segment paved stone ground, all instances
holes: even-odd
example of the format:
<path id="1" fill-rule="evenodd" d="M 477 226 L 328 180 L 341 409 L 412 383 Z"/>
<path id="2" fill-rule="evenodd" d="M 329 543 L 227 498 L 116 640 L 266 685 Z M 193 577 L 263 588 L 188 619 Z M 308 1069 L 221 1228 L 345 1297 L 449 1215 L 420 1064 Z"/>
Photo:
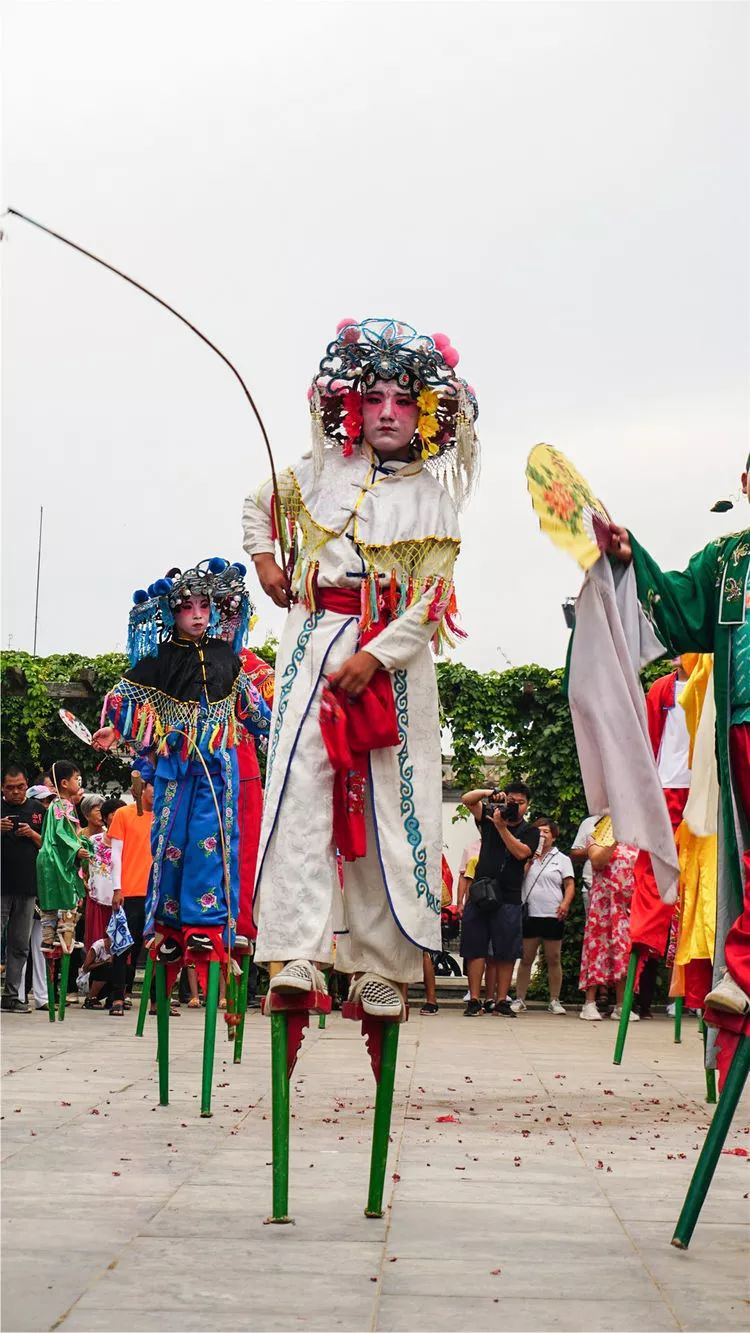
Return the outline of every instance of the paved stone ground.
<path id="1" fill-rule="evenodd" d="M 218 1047 L 212 1120 L 198 1118 L 202 1014 L 184 1011 L 172 1023 L 172 1105 L 156 1109 L 153 1019 L 142 1042 L 133 1037 L 134 1015 L 116 1023 L 105 1014 L 69 1010 L 65 1025 L 50 1025 L 45 1014 L 3 1016 L 3 1328 L 11 1330 L 499 1330 L 745 1330 L 750 1320 L 747 1253 L 750 1159 L 724 1155 L 690 1250 L 681 1254 L 668 1244 L 708 1120 L 695 1020 L 685 1020 L 682 1046 L 675 1046 L 667 1019 L 631 1026 L 623 1068 L 611 1066 L 615 1027 L 530 1012 L 515 1021 L 485 1017 L 468 1021 L 455 1009 L 427 1019 L 414 1014 L 402 1035 L 384 1220 L 364 1218 L 374 1086 L 359 1029 L 336 1015 L 306 1038 L 294 1083 L 291 1178 L 292 1228 L 262 1225 L 270 1207 L 269 1034 L 261 1015 L 249 1016 L 244 1065 L 234 1068 L 223 1039 Z M 750 1147 L 740 1116 L 727 1147 Z"/>

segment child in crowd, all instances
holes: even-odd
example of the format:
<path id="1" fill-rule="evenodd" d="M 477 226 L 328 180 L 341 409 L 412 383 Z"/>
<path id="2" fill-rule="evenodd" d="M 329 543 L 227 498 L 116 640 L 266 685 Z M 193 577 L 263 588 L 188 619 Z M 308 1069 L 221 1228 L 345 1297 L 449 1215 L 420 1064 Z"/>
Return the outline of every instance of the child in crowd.
<path id="1" fill-rule="evenodd" d="M 113 957 L 111 939 L 106 935 L 92 944 L 80 969 L 79 975 L 89 976 L 95 968 L 97 972 L 97 978 L 89 982 L 89 993 L 84 1005 L 85 1008 L 101 1008 L 101 994 L 110 979 Z"/>
<path id="2" fill-rule="evenodd" d="M 52 766 L 52 778 L 56 794 L 51 802 L 44 822 L 42 844 L 36 865 L 38 895 L 42 916 L 42 952 L 50 953 L 59 944 L 65 953 L 71 953 L 74 946 L 75 925 L 78 918 L 76 907 L 84 892 L 80 869 L 88 862 L 89 853 L 81 840 L 80 826 L 76 813 L 76 802 L 80 799 L 81 771 L 70 761 L 60 761 Z"/>

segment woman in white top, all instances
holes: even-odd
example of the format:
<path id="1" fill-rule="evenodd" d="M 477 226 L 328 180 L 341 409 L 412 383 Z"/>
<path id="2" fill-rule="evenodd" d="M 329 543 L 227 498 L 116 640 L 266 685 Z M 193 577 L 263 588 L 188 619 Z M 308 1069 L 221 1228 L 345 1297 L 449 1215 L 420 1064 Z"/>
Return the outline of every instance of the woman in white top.
<path id="1" fill-rule="evenodd" d="M 570 859 L 555 846 L 559 831 L 554 821 L 546 817 L 539 817 L 534 826 L 540 829 L 541 838 L 537 851 L 528 863 L 522 894 L 524 909 L 523 932 L 523 954 L 518 971 L 515 1000 L 511 1006 L 517 1013 L 526 1010 L 525 1000 L 532 968 L 542 942 L 548 974 L 550 997 L 548 1012 L 560 1015 L 566 1012 L 559 999 L 562 983 L 561 949 L 564 926 L 575 892 L 573 867 Z"/>

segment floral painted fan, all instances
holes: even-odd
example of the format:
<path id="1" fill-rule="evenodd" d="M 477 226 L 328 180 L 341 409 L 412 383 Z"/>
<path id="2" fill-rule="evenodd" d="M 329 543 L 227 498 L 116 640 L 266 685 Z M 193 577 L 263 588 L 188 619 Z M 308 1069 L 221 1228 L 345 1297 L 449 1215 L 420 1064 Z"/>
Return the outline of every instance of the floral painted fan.
<path id="1" fill-rule="evenodd" d="M 550 536 L 555 545 L 571 554 L 584 570 L 590 569 L 608 545 L 610 536 L 609 527 L 611 520 L 605 507 L 595 496 L 587 483 L 562 452 L 546 444 L 539 444 L 531 450 L 526 468 L 527 486 L 542 530 Z"/>

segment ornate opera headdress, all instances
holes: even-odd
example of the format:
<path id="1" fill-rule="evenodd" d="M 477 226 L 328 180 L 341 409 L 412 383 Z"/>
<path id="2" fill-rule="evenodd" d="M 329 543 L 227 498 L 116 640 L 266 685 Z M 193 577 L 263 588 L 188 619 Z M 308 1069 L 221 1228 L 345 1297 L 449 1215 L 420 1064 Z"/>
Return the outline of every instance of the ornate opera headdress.
<path id="1" fill-rule="evenodd" d="M 222 558 L 212 557 L 183 572 L 176 568 L 145 589 L 135 590 L 128 625 L 128 650 L 131 666 L 142 657 L 155 655 L 161 642 L 170 636 L 174 623 L 174 614 L 190 597 L 207 597 L 211 600 L 212 610 L 209 632 L 212 637 L 221 638 L 231 643 L 235 653 L 243 646 L 248 631 L 254 622 L 254 611 L 244 581 L 247 570 L 244 564 L 237 562 L 231 564 Z"/>
<path id="2" fill-rule="evenodd" d="M 346 319 L 338 324 L 336 338 L 329 344 L 308 393 L 312 418 L 313 454 L 316 470 L 321 468 L 326 441 L 341 446 L 347 456 L 362 440 L 362 397 L 377 380 L 393 380 L 414 398 L 421 409 L 412 448 L 430 469 L 438 474 L 459 508 L 471 492 L 478 470 L 478 444 L 474 424 L 479 414 L 475 390 L 454 372 L 460 356 L 445 334 L 420 335 L 411 326 L 392 319 L 367 319 L 360 323 Z"/>

